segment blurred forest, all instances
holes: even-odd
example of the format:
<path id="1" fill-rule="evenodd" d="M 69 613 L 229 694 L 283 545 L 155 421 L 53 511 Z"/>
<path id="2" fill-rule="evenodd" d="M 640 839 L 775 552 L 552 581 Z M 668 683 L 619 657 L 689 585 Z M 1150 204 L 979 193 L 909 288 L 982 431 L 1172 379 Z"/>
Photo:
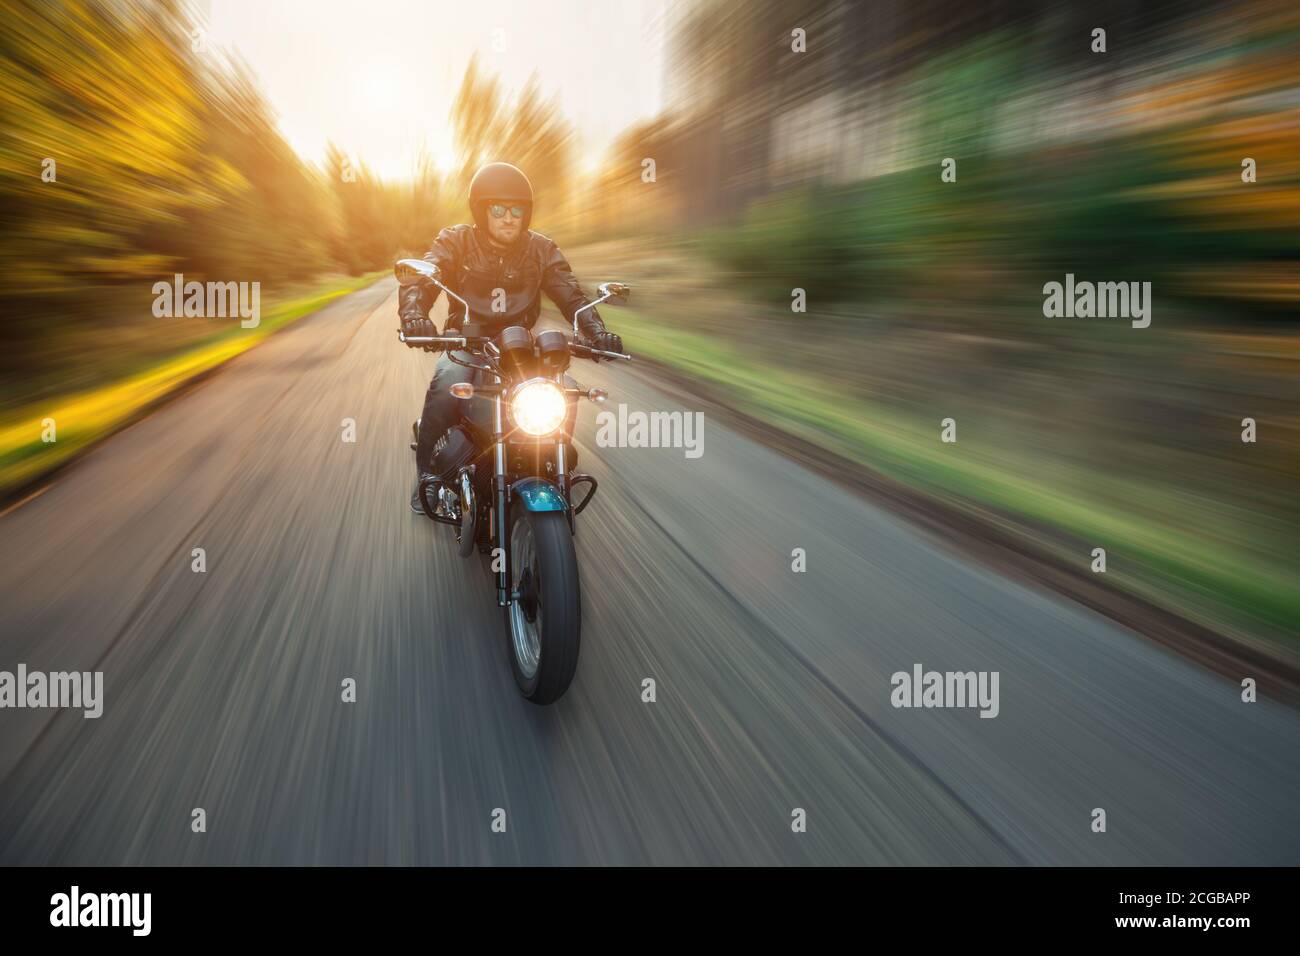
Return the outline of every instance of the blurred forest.
<path id="1" fill-rule="evenodd" d="M 60 3 L 18 0 L 0 21 L 0 46 L 7 64 L 0 82 L 0 299 L 4 320 L 3 382 L 59 360 L 51 340 L 105 313 L 136 313 L 154 279 L 174 273 L 289 284 L 333 271 L 355 274 L 385 267 L 397 253 L 419 252 L 441 225 L 464 218 L 464 185 L 479 162 L 502 158 L 525 167 L 538 190 L 540 228 L 570 242 L 646 234 L 693 240 L 733 280 L 766 297 L 797 286 L 817 289 L 819 301 L 864 301 L 959 282 L 966 295 L 1000 295 L 1012 272 L 1123 267 L 1194 303 L 1231 304 L 1235 317 L 1286 319 L 1300 298 L 1300 106 L 1296 96 L 1300 7 L 1291 2 L 1038 4 L 1006 0 L 972 5 L 894 0 L 691 0 L 666 6 L 666 110 L 626 130 L 595 173 L 578 173 L 574 132 L 536 78 L 516 96 L 472 61 L 449 116 L 460 166 L 443 181 L 431 162 L 420 162 L 405 182 L 385 182 L 334 147 L 320 169 L 293 153 L 249 71 L 220 51 L 196 52 L 179 0 Z M 1107 24 L 1108 52 L 1093 54 L 1086 39 L 1094 23 Z M 939 181 L 939 162 L 954 157 L 960 189 Z M 1243 188 L 1240 162 L 1250 156 L 1260 180 Z M 803 30 L 807 52 L 792 51 L 793 28 Z M 647 157 L 657 164 L 653 182 L 642 178 Z"/>
<path id="2" fill-rule="evenodd" d="M 334 272 L 354 274 L 386 267 L 397 248 L 422 248 L 442 215 L 440 181 L 426 168 L 403 184 L 381 182 L 333 148 L 323 170 L 303 161 L 286 143 L 253 77 L 219 51 L 197 51 L 182 6 L 168 1 L 64 3 L 23 0 L 8 4 L 0 21 L 0 48 L 5 64 L 0 83 L 0 306 L 4 319 L 0 369 L 0 407 L 49 388 L 69 389 L 109 374 L 93 355 L 118 357 L 113 373 L 213 334 L 207 323 L 172 324 L 161 336 L 150 311 L 152 282 L 181 271 L 186 278 L 261 281 L 264 295 Z"/>
<path id="3" fill-rule="evenodd" d="M 516 97 L 472 62 L 448 117 L 458 143 L 459 167 L 445 183 L 427 156 L 400 182 L 381 181 L 360 159 L 330 145 L 322 169 L 296 155 L 281 135 L 274 115 L 247 69 L 222 51 L 197 46 L 187 8 L 177 0 L 49 2 L 17 0 L 0 19 L 0 48 L 6 65 L 0 83 L 0 309 L 4 316 L 0 362 L 0 409 L 48 392 L 85 387 L 209 338 L 220 322 L 173 323 L 162 336 L 149 310 L 152 283 L 180 271 L 187 279 L 260 280 L 264 293 L 296 287 L 326 273 L 359 274 L 388 267 L 396 256 L 422 253 L 439 227 L 468 218 L 463 199 L 468 178 L 479 163 L 504 156 L 527 168 L 540 198 L 560 219 L 571 202 L 571 130 L 554 102 L 544 99 L 536 79 Z"/>
<path id="4" fill-rule="evenodd" d="M 1009 270 L 1076 271 L 1122 267 L 1185 301 L 1232 306 L 1236 318 L 1289 320 L 1300 295 L 1300 6 L 1290 0 L 1243 2 L 946 3 L 935 0 L 753 0 L 697 0 L 672 6 L 668 110 L 621 138 L 593 194 L 586 232 L 605 237 L 653 231 L 707 235 L 705 247 L 730 274 L 773 296 L 796 286 L 818 289 L 820 300 L 853 301 L 901 294 L 951 278 L 969 295 L 997 294 Z M 943 158 L 955 158 L 958 188 L 939 180 Z M 1101 24 L 1106 30 L 1106 53 L 1092 52 L 1090 35 Z M 657 182 L 642 182 L 641 158 L 656 159 Z M 1242 184 L 1242 161 L 1255 160 L 1258 181 Z M 794 28 L 804 30 L 807 53 L 792 51 Z"/>

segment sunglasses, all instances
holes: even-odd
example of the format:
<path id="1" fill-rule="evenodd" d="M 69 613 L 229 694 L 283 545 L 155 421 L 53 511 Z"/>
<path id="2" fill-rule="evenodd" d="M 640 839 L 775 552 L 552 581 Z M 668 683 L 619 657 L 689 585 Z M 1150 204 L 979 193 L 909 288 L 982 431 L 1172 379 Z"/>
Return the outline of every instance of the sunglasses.
<path id="1" fill-rule="evenodd" d="M 508 207 L 504 204 L 498 203 L 494 203 L 488 207 L 490 215 L 495 219 L 500 219 L 504 216 L 508 208 L 512 216 L 518 219 L 522 219 L 527 211 L 528 206 L 520 205 L 512 205 Z"/>

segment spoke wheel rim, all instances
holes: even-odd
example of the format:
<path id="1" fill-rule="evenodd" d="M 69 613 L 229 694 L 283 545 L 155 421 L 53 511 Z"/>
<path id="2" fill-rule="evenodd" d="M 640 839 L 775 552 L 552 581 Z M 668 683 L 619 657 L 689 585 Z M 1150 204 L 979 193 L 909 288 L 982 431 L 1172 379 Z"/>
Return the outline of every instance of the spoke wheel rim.
<path id="1" fill-rule="evenodd" d="M 536 675 L 540 663 L 542 616 L 538 584 L 536 544 L 531 526 L 526 518 L 515 523 L 511 538 L 512 590 L 516 592 L 529 591 L 524 599 L 512 598 L 510 606 L 510 624 L 513 650 L 517 665 L 524 677 L 530 679 Z"/>

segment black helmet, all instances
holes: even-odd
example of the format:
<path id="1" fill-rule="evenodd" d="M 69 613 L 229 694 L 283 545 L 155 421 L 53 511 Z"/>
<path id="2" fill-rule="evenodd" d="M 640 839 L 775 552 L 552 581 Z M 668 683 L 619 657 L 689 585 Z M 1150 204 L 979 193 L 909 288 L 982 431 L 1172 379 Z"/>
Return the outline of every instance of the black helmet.
<path id="1" fill-rule="evenodd" d="M 508 163 L 497 162 L 485 165 L 476 172 L 470 184 L 469 203 L 476 224 L 481 228 L 486 228 L 486 207 L 490 202 L 499 200 L 509 203 L 522 203 L 528 206 L 522 221 L 522 228 L 527 231 L 531 219 L 533 192 L 529 180 L 521 170 Z"/>

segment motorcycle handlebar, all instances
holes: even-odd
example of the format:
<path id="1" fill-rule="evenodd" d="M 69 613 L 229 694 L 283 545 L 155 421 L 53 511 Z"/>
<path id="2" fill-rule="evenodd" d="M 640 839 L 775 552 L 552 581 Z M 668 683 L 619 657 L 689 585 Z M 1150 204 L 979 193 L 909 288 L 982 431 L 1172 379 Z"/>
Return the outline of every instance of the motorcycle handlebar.
<path id="1" fill-rule="evenodd" d="M 462 347 L 482 341 L 489 341 L 472 337 L 432 336 L 408 336 L 399 330 L 399 339 L 405 344 L 436 344 L 457 345 Z"/>
<path id="2" fill-rule="evenodd" d="M 569 345 L 572 352 L 580 357 L 583 357 L 631 360 L 632 356 L 630 354 L 614 352 L 596 349 L 571 340 Z"/>
<path id="3" fill-rule="evenodd" d="M 492 341 L 491 337 L 465 336 L 407 336 L 404 331 L 398 329 L 399 339 L 402 343 L 418 345 L 437 344 L 456 346 L 463 348 L 481 345 Z M 580 357 L 632 360 L 632 355 L 596 349 L 571 339 L 569 345 L 574 354 Z"/>

